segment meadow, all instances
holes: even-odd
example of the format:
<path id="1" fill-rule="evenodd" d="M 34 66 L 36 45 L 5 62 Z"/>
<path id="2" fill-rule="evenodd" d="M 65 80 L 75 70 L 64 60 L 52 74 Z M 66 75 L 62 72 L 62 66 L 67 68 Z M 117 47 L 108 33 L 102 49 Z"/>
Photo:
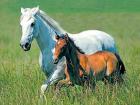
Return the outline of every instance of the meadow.
<path id="1" fill-rule="evenodd" d="M 140 105 L 140 1 L 138 0 L 87 0 L 66 0 L 34 0 L 1 0 L 0 3 L 0 105 Z M 125 80 L 124 84 L 120 86 L 116 85 L 112 87 L 108 86 L 105 86 L 102 82 L 98 82 L 96 90 L 92 93 L 89 89 L 83 90 L 83 88 L 77 86 L 68 88 L 63 88 L 59 94 L 56 93 L 51 86 L 45 94 L 47 100 L 43 102 L 41 101 L 39 91 L 40 93 L 40 86 L 45 81 L 45 77 L 39 66 L 38 61 L 39 49 L 34 39 L 32 47 L 29 52 L 25 52 L 20 48 L 19 44 L 21 33 L 19 22 L 20 14 L 20 7 L 33 7 L 39 5 L 41 9 L 47 13 L 60 24 L 63 28 L 69 32 L 73 33 L 77 33 L 84 30 L 91 29 L 96 29 L 104 31 L 112 35 L 116 42 L 118 50 L 123 60 L 127 70 L 123 80 Z"/>

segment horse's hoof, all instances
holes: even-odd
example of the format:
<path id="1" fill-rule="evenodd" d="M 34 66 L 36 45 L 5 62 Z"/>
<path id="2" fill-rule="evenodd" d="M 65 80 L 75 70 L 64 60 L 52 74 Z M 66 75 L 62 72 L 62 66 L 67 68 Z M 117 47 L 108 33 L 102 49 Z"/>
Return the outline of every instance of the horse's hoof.
<path id="1" fill-rule="evenodd" d="M 44 94 L 47 88 L 47 85 L 45 84 L 44 83 L 41 87 L 41 95 L 45 95 Z"/>
<path id="2" fill-rule="evenodd" d="M 45 95 L 46 94 L 40 94 L 40 101 L 39 101 L 41 105 L 45 105 L 44 104 L 46 105 L 47 103 L 47 99 Z"/>

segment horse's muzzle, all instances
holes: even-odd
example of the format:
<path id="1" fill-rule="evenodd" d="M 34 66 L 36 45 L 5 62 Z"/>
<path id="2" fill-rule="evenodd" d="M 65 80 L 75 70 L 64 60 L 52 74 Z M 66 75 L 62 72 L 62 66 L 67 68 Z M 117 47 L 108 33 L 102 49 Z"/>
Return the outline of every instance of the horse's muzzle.
<path id="1" fill-rule="evenodd" d="M 59 60 L 60 59 L 54 59 L 54 64 L 57 64 Z"/>
<path id="2" fill-rule="evenodd" d="M 22 44 L 20 44 L 21 48 L 25 51 L 29 51 L 31 47 L 31 44 L 27 42 L 28 43 Z"/>

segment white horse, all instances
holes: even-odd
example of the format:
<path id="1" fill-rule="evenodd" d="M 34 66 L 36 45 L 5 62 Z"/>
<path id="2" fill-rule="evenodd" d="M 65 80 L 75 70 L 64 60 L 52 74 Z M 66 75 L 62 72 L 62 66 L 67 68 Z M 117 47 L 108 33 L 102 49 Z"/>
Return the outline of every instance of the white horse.
<path id="1" fill-rule="evenodd" d="M 43 11 L 39 10 L 39 7 L 36 7 L 32 8 L 24 8 L 26 9 L 21 8 L 21 14 L 20 23 L 22 30 L 22 36 L 20 42 L 20 46 L 24 49 L 22 50 L 26 51 L 30 50 L 31 44 L 33 40 L 35 38 L 40 49 L 39 63 L 43 71 L 48 78 L 45 82 L 41 87 L 41 92 L 44 93 L 46 89 L 47 89 L 49 85 L 56 83 L 60 80 L 64 78 L 65 59 L 66 58 L 62 58 L 56 66 L 53 62 L 53 54 L 54 46 L 56 42 L 55 37 L 55 32 L 56 32 L 61 35 L 62 33 L 66 33 L 66 31 L 61 28 L 57 22 L 50 17 L 45 13 Z M 96 30 L 88 30 L 80 33 L 74 34 L 72 34 L 68 33 L 69 37 L 70 37 L 74 40 L 75 44 L 81 48 L 84 52 L 88 54 L 93 53 L 100 50 L 105 50 L 113 52 L 117 52 L 116 49 L 114 39 L 108 34 L 104 32 Z"/>

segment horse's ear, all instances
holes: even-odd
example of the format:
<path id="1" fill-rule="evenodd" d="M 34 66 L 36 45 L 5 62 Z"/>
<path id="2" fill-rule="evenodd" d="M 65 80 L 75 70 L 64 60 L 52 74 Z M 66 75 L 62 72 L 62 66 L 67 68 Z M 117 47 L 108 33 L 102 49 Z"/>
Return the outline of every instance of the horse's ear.
<path id="1" fill-rule="evenodd" d="M 33 15 L 37 14 L 39 11 L 39 6 L 38 6 L 34 8 L 32 8 Z"/>
<path id="2" fill-rule="evenodd" d="M 60 36 L 56 34 L 55 37 L 56 40 L 59 40 Z"/>
<path id="3" fill-rule="evenodd" d="M 24 14 L 25 13 L 25 9 L 21 7 L 21 13 Z"/>
<path id="4" fill-rule="evenodd" d="M 68 41 L 69 37 L 67 33 L 65 35 L 65 40 Z"/>
<path id="5" fill-rule="evenodd" d="M 57 41 L 60 37 L 55 30 L 55 38 Z"/>

